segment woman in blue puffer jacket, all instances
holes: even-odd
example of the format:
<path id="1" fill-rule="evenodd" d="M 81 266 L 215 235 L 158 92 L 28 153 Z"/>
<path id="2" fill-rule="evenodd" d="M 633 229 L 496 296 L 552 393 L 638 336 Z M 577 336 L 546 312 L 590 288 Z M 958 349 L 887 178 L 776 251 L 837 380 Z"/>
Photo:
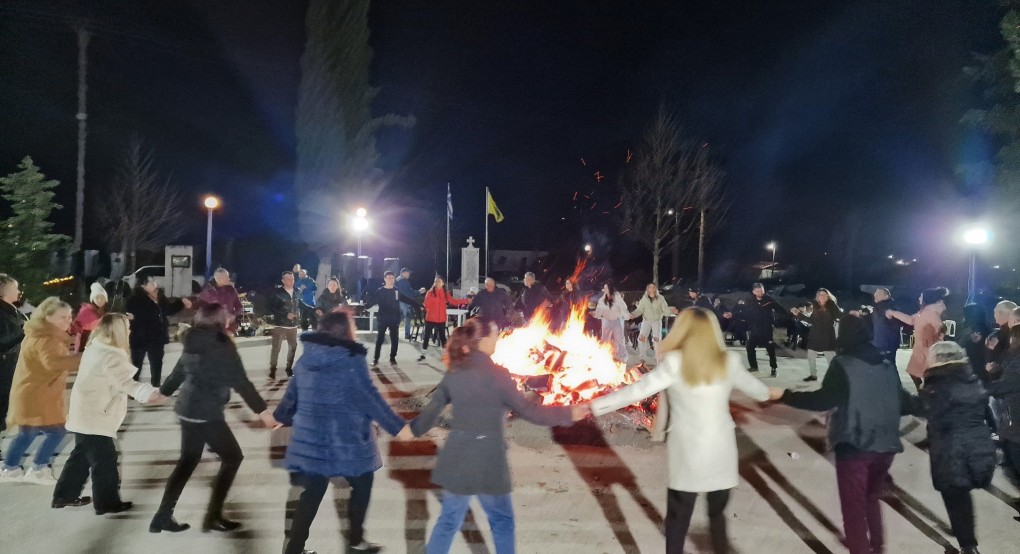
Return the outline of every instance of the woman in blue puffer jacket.
<path id="1" fill-rule="evenodd" d="M 392 410 L 372 383 L 366 359 L 367 349 L 354 340 L 354 323 L 349 311 L 342 310 L 326 314 L 320 321 L 319 330 L 302 334 L 303 353 L 294 366 L 294 374 L 275 415 L 284 425 L 293 425 L 293 433 L 285 458 L 285 466 L 291 473 L 291 484 L 303 490 L 292 514 L 291 529 L 284 546 L 284 554 L 303 554 L 311 525 L 331 477 L 342 477 L 350 484 L 348 553 L 378 552 L 382 547 L 365 541 L 363 526 L 371 494 L 374 472 L 382 466 L 373 420 L 392 435 L 410 436 L 403 419 Z"/>

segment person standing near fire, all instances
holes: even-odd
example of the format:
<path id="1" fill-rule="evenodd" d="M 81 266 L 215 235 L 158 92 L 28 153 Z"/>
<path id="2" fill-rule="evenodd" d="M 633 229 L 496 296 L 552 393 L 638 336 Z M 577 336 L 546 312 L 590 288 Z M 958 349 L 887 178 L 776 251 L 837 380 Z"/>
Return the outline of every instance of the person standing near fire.
<path id="1" fill-rule="evenodd" d="M 727 352 L 721 330 L 713 313 L 705 308 L 693 307 L 680 312 L 674 325 L 661 344 L 662 363 L 635 383 L 592 401 L 590 410 L 596 418 L 664 391 L 659 398 L 666 403 L 657 414 L 668 414 L 668 422 L 662 425 L 666 432 L 668 479 L 666 528 L 666 553 L 681 554 L 698 493 L 707 493 L 711 540 L 714 553 L 730 552 L 724 512 L 731 490 L 739 484 L 738 453 L 734 422 L 729 409 L 729 400 L 732 390 L 737 389 L 761 403 L 769 399 L 769 389 L 743 367 L 739 354 Z"/>
<path id="2" fill-rule="evenodd" d="M 646 291 L 639 302 L 635 310 L 628 315 L 628 319 L 642 317 L 638 340 L 639 357 L 641 361 L 645 360 L 649 347 L 652 347 L 653 354 L 658 354 L 659 350 L 658 346 L 662 337 L 662 328 L 663 320 L 671 313 L 675 315 L 679 311 L 674 307 L 668 306 L 667 302 L 659 293 L 657 287 L 654 283 L 649 283 L 646 287 Z"/>
<path id="3" fill-rule="evenodd" d="M 777 376 L 777 369 L 776 348 L 774 340 L 774 332 L 775 312 L 784 310 L 780 304 L 773 298 L 765 293 L 765 286 L 761 283 L 753 283 L 752 288 L 752 299 L 744 305 L 742 316 L 746 322 L 747 332 L 746 352 L 751 372 L 758 372 L 758 363 L 756 355 L 756 348 L 765 347 L 769 360 L 772 378 Z M 734 315 L 730 313 L 726 313 L 723 317 L 730 318 Z"/>
<path id="4" fill-rule="evenodd" d="M 601 321 L 601 341 L 610 343 L 613 347 L 615 359 L 620 362 L 625 362 L 628 356 L 626 342 L 624 320 L 628 319 L 630 315 L 624 298 L 615 288 L 614 284 L 610 281 L 603 285 L 603 294 L 598 300 L 593 316 Z"/>
<path id="5" fill-rule="evenodd" d="M 525 286 L 518 301 L 518 304 L 522 311 L 525 321 L 529 321 L 540 308 L 549 308 L 552 304 L 552 298 L 545 286 L 537 282 L 533 272 L 525 272 L 523 280 Z"/>
<path id="6" fill-rule="evenodd" d="M 444 554 L 449 552 L 453 541 L 462 525 L 472 496 L 476 497 L 485 511 L 492 531 L 496 554 L 512 554 L 515 550 L 515 527 L 511 492 L 512 486 L 503 431 L 509 410 L 534 424 L 548 426 L 567 425 L 584 417 L 589 413 L 587 404 L 568 406 L 544 406 L 531 401 L 520 392 L 506 369 L 496 365 L 491 358 L 499 338 L 499 330 L 495 323 L 473 318 L 454 331 L 447 345 L 446 355 L 448 370 L 436 388 L 430 401 L 409 425 L 411 433 L 418 438 L 430 429 L 448 404 L 453 406 L 449 437 L 438 454 L 431 481 L 442 488 L 441 498 L 442 510 L 426 545 L 426 554 Z M 398 439 L 407 439 L 402 432 Z"/>

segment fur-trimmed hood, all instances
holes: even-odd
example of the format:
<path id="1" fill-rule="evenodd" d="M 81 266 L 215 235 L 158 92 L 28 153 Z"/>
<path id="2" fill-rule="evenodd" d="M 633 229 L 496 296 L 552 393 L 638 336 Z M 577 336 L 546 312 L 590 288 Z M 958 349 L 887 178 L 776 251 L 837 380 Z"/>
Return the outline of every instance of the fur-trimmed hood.
<path id="1" fill-rule="evenodd" d="M 305 345 L 306 351 L 310 348 L 314 351 L 319 347 L 324 349 L 323 355 L 345 357 L 366 356 L 368 352 L 367 348 L 361 343 L 347 339 L 340 338 L 324 332 L 316 331 L 310 331 L 301 334 L 299 338 Z"/>

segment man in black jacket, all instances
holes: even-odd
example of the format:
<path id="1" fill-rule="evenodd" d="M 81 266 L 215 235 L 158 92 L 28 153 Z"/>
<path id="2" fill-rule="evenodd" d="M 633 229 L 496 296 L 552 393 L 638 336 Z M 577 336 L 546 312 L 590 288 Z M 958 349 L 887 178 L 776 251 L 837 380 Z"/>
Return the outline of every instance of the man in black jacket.
<path id="1" fill-rule="evenodd" d="M 11 388 L 15 369 L 22 341 L 24 337 L 23 326 L 25 318 L 14 305 L 20 297 L 19 283 L 8 274 L 0 273 L 0 431 L 5 430 Z"/>
<path id="2" fill-rule="evenodd" d="M 292 376 L 292 370 L 297 344 L 297 328 L 301 302 L 300 293 L 294 288 L 295 282 L 295 274 L 290 271 L 284 271 L 281 276 L 281 285 L 277 287 L 269 297 L 267 306 L 274 326 L 271 331 L 271 345 L 269 375 L 269 379 L 275 379 L 278 359 L 283 340 L 287 341 L 288 348 L 285 372 L 288 377 Z"/>
<path id="3" fill-rule="evenodd" d="M 386 332 L 389 331 L 391 343 L 389 360 L 391 365 L 397 365 L 396 356 L 398 348 L 398 329 L 401 318 L 401 302 L 413 306 L 421 306 L 416 300 L 400 292 L 395 285 L 396 280 L 395 275 L 392 271 L 386 271 L 384 275 L 384 286 L 377 289 L 370 299 L 366 309 L 376 305 L 380 306 L 376 315 L 378 330 L 374 353 L 373 366 L 377 366 Z"/>
<path id="4" fill-rule="evenodd" d="M 886 313 L 891 309 L 895 309 L 889 288 L 879 287 L 873 292 L 874 305 L 867 317 L 872 327 L 872 343 L 879 351 L 885 359 L 896 365 L 896 354 L 901 342 L 900 332 L 901 324 L 899 320 L 886 317 Z"/>
<path id="5" fill-rule="evenodd" d="M 895 453 L 903 452 L 899 430 L 900 415 L 918 412 L 918 400 L 904 390 L 896 368 L 870 343 L 866 325 L 859 317 L 849 316 L 842 319 L 837 344 L 838 354 L 830 365 L 819 390 L 804 392 L 770 389 L 772 398 L 795 408 L 824 412 L 833 410 L 828 427 L 829 444 L 835 449 L 837 479 L 847 546 L 852 554 L 865 554 L 884 551 L 884 534 L 879 503 Z"/>
<path id="6" fill-rule="evenodd" d="M 754 283 L 752 287 L 752 298 L 744 304 L 743 317 L 746 321 L 747 334 L 746 352 L 751 372 L 758 372 L 758 365 L 756 354 L 756 347 L 765 347 L 768 354 L 772 377 L 777 376 L 777 369 L 776 348 L 774 340 L 774 312 L 783 310 L 780 304 L 771 297 L 765 294 L 765 289 L 763 283 Z M 731 313 L 725 317 L 732 317 Z"/>
<path id="7" fill-rule="evenodd" d="M 524 281 L 525 287 L 522 292 L 519 303 L 526 321 L 530 319 L 539 308 L 550 306 L 552 301 L 551 296 L 544 285 L 537 283 L 535 275 L 531 272 L 524 273 Z"/>
<path id="8" fill-rule="evenodd" d="M 468 312 L 478 311 L 478 317 L 486 322 L 495 322 L 501 329 L 507 326 L 507 314 L 513 307 L 513 303 L 507 292 L 497 287 L 494 278 L 488 277 L 485 281 L 485 288 L 477 293 L 469 305 Z"/>

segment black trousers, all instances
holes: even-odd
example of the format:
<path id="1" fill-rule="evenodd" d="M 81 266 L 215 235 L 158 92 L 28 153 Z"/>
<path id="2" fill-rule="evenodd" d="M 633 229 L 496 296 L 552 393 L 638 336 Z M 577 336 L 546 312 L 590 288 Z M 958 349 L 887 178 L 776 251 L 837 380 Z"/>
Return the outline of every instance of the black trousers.
<path id="1" fill-rule="evenodd" d="M 53 493 L 53 500 L 73 500 L 81 496 L 86 482 L 91 473 L 93 505 L 96 510 L 104 510 L 118 506 L 121 501 L 119 490 L 120 483 L 117 462 L 117 452 L 112 437 L 75 433 L 75 446 L 63 468 Z"/>
<path id="2" fill-rule="evenodd" d="M 1015 442 L 1009 439 L 1002 441 L 1002 447 L 1005 465 L 1011 471 L 1012 475 L 1008 475 L 1014 480 L 1014 483 L 1020 483 L 1020 442 Z"/>
<path id="3" fill-rule="evenodd" d="M 176 504 L 185 486 L 199 463 L 205 446 L 220 457 L 221 463 L 219 471 L 213 484 L 213 489 L 206 516 L 209 520 L 221 517 L 225 499 L 243 459 L 243 455 L 237 442 L 225 420 L 200 423 L 181 421 L 181 457 L 169 478 L 157 513 L 169 516 L 173 514 Z"/>
<path id="4" fill-rule="evenodd" d="M 10 395 L 17 358 L 18 356 L 13 353 L 9 353 L 6 358 L 0 355 L 0 430 L 6 429 L 6 422 Z"/>
<path id="5" fill-rule="evenodd" d="M 697 493 L 668 489 L 667 498 L 667 511 L 665 520 L 666 542 L 666 554 L 683 554 L 684 543 L 689 527 L 696 499 Z M 729 554 L 729 544 L 724 511 L 729 499 L 729 489 L 707 492 L 708 511 L 711 540 L 715 554 Z"/>
<path id="6" fill-rule="evenodd" d="M 426 322 L 425 325 L 423 343 L 423 350 L 427 349 L 430 341 L 434 339 L 442 348 L 445 348 L 447 339 L 446 334 L 447 329 L 445 323 L 440 323 Z"/>
<path id="7" fill-rule="evenodd" d="M 746 346 L 746 351 L 749 364 L 752 369 L 758 369 L 758 364 L 755 349 L 763 346 L 766 350 L 769 358 L 770 368 L 777 369 L 776 348 L 774 341 L 771 336 L 758 335 L 754 334 L 749 334 Z"/>
<path id="8" fill-rule="evenodd" d="M 163 363 L 164 351 L 164 345 L 160 344 L 141 348 L 131 348 L 131 357 L 132 363 L 138 370 L 134 376 L 134 380 L 139 380 L 144 359 L 147 355 L 150 367 L 150 383 L 157 388 L 161 383 L 161 372 Z"/>
<path id="9" fill-rule="evenodd" d="M 290 500 L 286 510 L 287 518 L 290 523 L 290 530 L 285 539 L 284 554 L 302 554 L 310 528 L 329 483 L 329 477 L 307 473 L 291 473 L 291 486 L 301 491 L 296 501 Z M 351 492 L 348 508 L 349 528 L 348 545 L 358 545 L 364 538 L 364 524 L 371 495 L 375 473 L 370 472 L 357 476 L 343 476 L 350 485 Z"/>
<path id="10" fill-rule="evenodd" d="M 302 330 L 308 330 L 310 326 L 313 329 L 317 327 L 317 316 L 315 312 L 315 308 L 307 305 L 302 305 L 300 309 L 301 314 L 300 325 Z"/>
<path id="11" fill-rule="evenodd" d="M 978 545 L 975 534 L 975 525 L 973 505 L 970 488 L 952 488 L 944 491 L 940 491 L 948 514 L 952 530 L 961 548 L 974 547 Z"/>
<path id="12" fill-rule="evenodd" d="M 398 330 L 400 323 L 399 321 L 393 322 L 387 322 L 377 321 L 378 326 L 373 362 L 378 362 L 387 331 L 389 332 L 391 345 L 390 346 L 390 361 L 395 360 L 398 347 Z"/>

